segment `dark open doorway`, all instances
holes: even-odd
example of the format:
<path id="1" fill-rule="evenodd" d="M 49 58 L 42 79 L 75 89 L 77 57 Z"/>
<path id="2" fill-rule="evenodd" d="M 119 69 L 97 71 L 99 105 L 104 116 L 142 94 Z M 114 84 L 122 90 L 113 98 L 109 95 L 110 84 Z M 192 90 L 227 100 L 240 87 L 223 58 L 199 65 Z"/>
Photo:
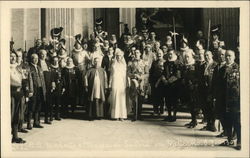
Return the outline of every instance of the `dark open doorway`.
<path id="1" fill-rule="evenodd" d="M 109 37 L 111 34 L 115 34 L 118 38 L 119 36 L 119 8 L 94 8 L 94 19 L 101 18 L 103 18 L 103 29 L 109 33 Z"/>

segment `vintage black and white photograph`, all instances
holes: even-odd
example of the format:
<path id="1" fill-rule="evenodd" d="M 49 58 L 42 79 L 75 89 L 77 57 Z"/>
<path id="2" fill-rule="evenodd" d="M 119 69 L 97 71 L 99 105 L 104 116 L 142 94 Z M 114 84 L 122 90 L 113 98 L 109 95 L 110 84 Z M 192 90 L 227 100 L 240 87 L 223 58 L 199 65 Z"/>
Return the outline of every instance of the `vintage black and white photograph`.
<path id="1" fill-rule="evenodd" d="M 78 157 L 70 154 L 76 152 L 85 153 L 120 151 L 125 152 L 153 152 L 157 153 L 143 157 L 159 157 L 160 152 L 176 152 L 188 157 L 183 151 L 199 152 L 207 151 L 211 157 L 224 156 L 246 156 L 249 151 L 249 103 L 243 100 L 249 97 L 249 88 L 249 80 L 242 81 L 242 74 L 244 79 L 248 79 L 249 67 L 242 69 L 242 65 L 248 66 L 249 59 L 247 54 L 250 51 L 241 47 L 249 48 L 249 39 L 243 41 L 241 28 L 250 25 L 241 21 L 249 18 L 242 8 L 242 4 L 250 4 L 242 2 L 239 6 L 232 2 L 232 7 L 220 5 L 197 6 L 163 5 L 156 4 L 143 7 L 136 3 L 132 6 L 112 6 L 112 2 L 106 2 L 104 6 L 95 6 L 98 2 L 72 6 L 70 2 L 64 3 L 62 7 L 59 2 L 45 5 L 37 3 L 32 7 L 24 6 L 8 7 L 8 26 L 9 33 L 1 44 L 5 44 L 8 50 L 1 53 L 1 99 L 9 100 L 4 104 L 1 103 L 1 133 L 7 133 L 7 137 L 1 137 L 2 148 L 7 140 L 11 154 L 5 157 L 17 157 L 30 152 L 29 157 L 39 157 L 48 156 L 50 152 L 58 152 L 61 157 Z M 37 152 L 48 152 L 44 155 L 35 153 Z M 3 88 L 8 89 L 8 93 L 3 92 Z M 1 35 L 5 32 L 1 26 Z M 165 154 L 160 156 L 165 157 L 170 156 Z M 109 157 L 116 157 L 109 153 Z M 126 155 L 115 155 L 121 157 Z M 104 154 L 98 156 L 108 156 Z"/>

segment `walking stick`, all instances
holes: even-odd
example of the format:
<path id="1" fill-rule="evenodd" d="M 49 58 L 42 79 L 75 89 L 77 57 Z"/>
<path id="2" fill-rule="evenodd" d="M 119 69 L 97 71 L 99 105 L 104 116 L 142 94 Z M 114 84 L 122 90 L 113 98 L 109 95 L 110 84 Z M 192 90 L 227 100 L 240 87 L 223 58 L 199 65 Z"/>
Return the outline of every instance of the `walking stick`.
<path id="1" fill-rule="evenodd" d="M 218 130 L 220 133 L 220 120 L 218 120 Z M 213 100 L 213 106 L 215 109 L 216 104 L 216 100 Z"/>
<path id="2" fill-rule="evenodd" d="M 139 119 L 138 118 L 138 91 L 136 94 L 135 103 L 136 107 L 135 114 L 135 120 Z"/>

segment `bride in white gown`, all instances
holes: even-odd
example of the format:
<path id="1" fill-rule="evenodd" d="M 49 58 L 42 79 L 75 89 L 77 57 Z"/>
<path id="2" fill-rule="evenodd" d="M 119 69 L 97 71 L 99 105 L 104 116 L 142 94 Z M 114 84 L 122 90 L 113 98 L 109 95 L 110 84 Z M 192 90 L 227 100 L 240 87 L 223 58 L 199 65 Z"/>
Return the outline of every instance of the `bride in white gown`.
<path id="1" fill-rule="evenodd" d="M 110 106 L 111 114 L 111 118 L 114 119 L 119 119 L 122 121 L 127 118 L 126 96 L 127 76 L 127 68 L 126 63 L 123 56 L 124 54 L 118 47 L 115 52 L 115 59 L 112 64 L 111 67 L 111 71 L 110 78 L 109 87 L 111 90 L 110 97 L 109 99 L 111 107 Z"/>

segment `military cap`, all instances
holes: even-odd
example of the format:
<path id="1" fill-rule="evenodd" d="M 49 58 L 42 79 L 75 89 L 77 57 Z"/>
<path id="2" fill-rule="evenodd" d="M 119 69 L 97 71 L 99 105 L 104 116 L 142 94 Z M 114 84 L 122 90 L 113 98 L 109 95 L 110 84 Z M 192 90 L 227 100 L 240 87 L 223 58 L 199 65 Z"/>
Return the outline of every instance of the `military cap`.
<path id="1" fill-rule="evenodd" d="M 75 39 L 77 43 L 81 44 L 81 34 L 77 34 L 76 36 L 75 34 Z"/>

